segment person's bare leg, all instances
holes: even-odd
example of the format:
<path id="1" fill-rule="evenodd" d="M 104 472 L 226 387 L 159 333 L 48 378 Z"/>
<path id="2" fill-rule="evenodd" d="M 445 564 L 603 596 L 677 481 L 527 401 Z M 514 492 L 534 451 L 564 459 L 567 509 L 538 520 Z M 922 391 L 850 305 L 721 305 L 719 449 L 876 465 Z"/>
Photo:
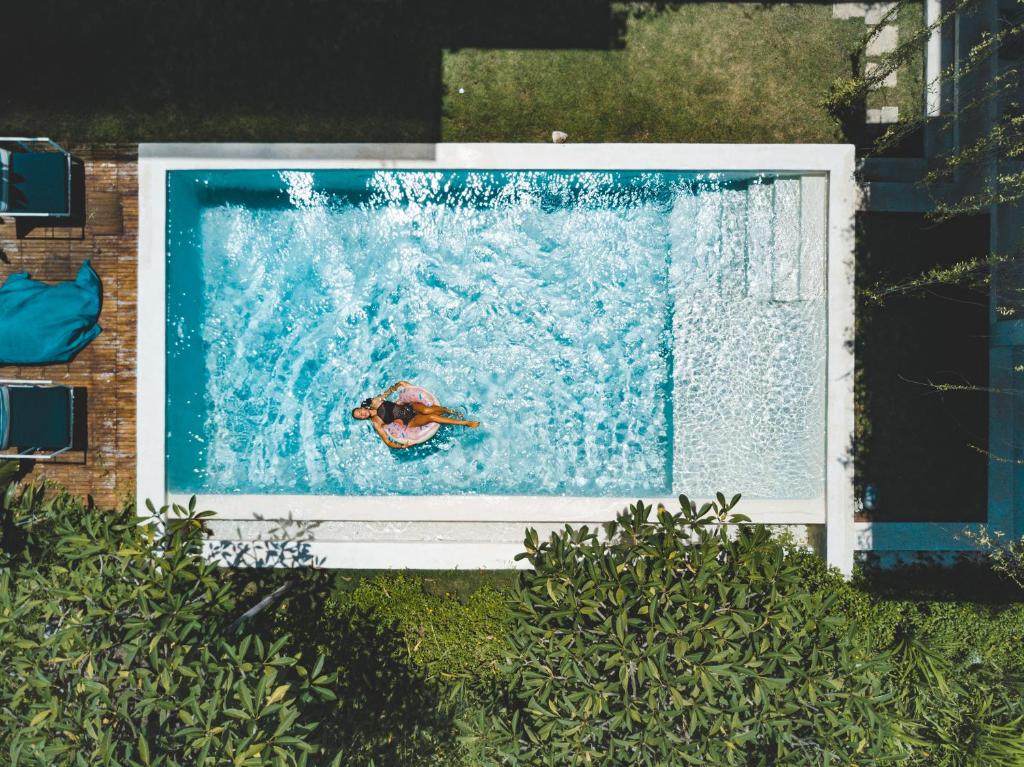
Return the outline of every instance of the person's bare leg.
<path id="1" fill-rule="evenodd" d="M 439 415 L 425 414 L 417 414 L 409 423 L 410 428 L 416 428 L 424 426 L 430 423 L 457 425 L 465 426 L 471 428 L 475 428 L 479 425 L 479 421 L 462 420 Z"/>
<path id="2" fill-rule="evenodd" d="M 415 413 L 423 415 L 438 415 L 451 416 L 456 414 L 454 410 L 438 405 L 427 405 L 417 402 L 410 403 Z"/>

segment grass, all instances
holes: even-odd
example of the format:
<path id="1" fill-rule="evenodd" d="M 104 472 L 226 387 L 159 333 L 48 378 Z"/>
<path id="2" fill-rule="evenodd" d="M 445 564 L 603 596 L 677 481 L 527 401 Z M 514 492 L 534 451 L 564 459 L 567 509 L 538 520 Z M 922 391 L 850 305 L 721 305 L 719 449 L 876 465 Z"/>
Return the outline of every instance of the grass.
<path id="1" fill-rule="evenodd" d="M 554 129 L 565 131 L 576 142 L 834 142 L 842 140 L 838 127 L 821 106 L 831 80 L 849 71 L 849 57 L 864 31 L 860 20 L 835 20 L 829 5 L 776 5 L 693 3 L 627 18 L 623 48 L 611 51 L 563 50 L 464 50 L 447 52 L 444 59 L 445 102 L 442 133 L 445 141 L 547 141 Z"/>
<path id="2" fill-rule="evenodd" d="M 651 3 L 435 0 L 354 0 L 345 4 L 297 0 L 286 15 L 270 0 L 110 2 L 94 4 L 41 0 L 12 7 L 7 20 L 14 33 L 7 42 L 9 60 L 25 63 L 0 95 L 0 132 L 47 134 L 72 143 L 163 141 L 547 141 L 553 128 L 568 131 L 571 141 L 639 141 L 834 142 L 843 138 L 820 104 L 832 80 L 850 68 L 850 56 L 864 32 L 861 20 L 834 20 L 828 4 Z"/>
<path id="3" fill-rule="evenodd" d="M 509 599 L 513 574 L 469 571 L 412 573 L 348 571 L 325 575 L 330 596 L 303 604 L 298 595 L 278 610 L 287 630 L 306 634 L 303 640 L 325 648 L 343 673 L 338 709 L 325 727 L 325 741 L 349 745 L 354 755 L 351 762 L 385 765 L 447 765 L 463 767 L 485 763 L 458 741 L 460 736 L 480 731 L 490 702 L 503 701 L 503 668 L 512 656 L 508 635 L 512 628 Z M 992 663 L 1009 673 L 1024 672 L 1024 650 L 1019 639 L 1024 628 L 1024 609 L 1019 591 L 993 577 L 989 570 L 963 562 L 950 571 L 916 566 L 898 572 L 861 569 L 853 583 L 844 580 L 813 554 L 800 553 L 807 587 L 835 595 L 838 614 L 869 647 L 883 653 L 897 636 L 909 633 L 927 641 L 957 672 L 978 662 Z"/>
<path id="4" fill-rule="evenodd" d="M 401 636 L 409 660 L 439 680 L 475 679 L 498 676 L 498 663 L 505 653 L 504 637 L 508 626 L 509 618 L 505 595 L 516 575 L 511 571 L 498 572 L 474 571 L 428 572 L 418 571 L 414 574 L 388 572 L 351 574 L 339 573 L 336 577 L 334 591 L 327 604 L 327 615 L 344 615 L 354 610 L 371 614 L 381 625 L 394 628 Z"/>
<path id="5" fill-rule="evenodd" d="M 920 114 L 924 107 L 925 74 L 924 69 L 924 52 L 923 48 L 913 58 L 896 72 L 897 80 L 895 87 L 889 88 L 883 87 L 869 94 L 867 101 L 868 107 L 897 106 L 902 120 L 914 114 Z M 924 8 L 922 2 L 907 2 L 899 7 L 895 23 L 898 27 L 898 41 L 901 46 L 924 29 Z"/>

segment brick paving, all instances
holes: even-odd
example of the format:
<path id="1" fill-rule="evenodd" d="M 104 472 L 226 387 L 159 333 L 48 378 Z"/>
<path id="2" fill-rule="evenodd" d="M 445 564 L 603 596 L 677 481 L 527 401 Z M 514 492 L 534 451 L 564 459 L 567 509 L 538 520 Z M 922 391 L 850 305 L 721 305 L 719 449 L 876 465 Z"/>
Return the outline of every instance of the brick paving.
<path id="1" fill-rule="evenodd" d="M 20 232 L 11 217 L 0 219 L 1 282 L 11 273 L 28 271 L 36 279 L 52 281 L 72 279 L 85 259 L 89 259 L 103 283 L 103 302 L 100 323 L 104 331 L 70 363 L 37 367 L 0 366 L 0 378 L 45 379 L 87 389 L 87 450 L 60 455 L 52 464 L 37 462 L 29 466 L 29 478 L 46 477 L 57 481 L 76 494 L 90 495 L 98 506 L 111 506 L 134 495 L 135 475 L 135 395 L 138 202 L 136 147 L 69 147 L 69 151 L 84 164 L 84 211 L 81 186 L 76 191 L 79 201 L 71 207 L 78 213 L 67 226 L 42 227 Z M 110 210 L 119 198 L 124 216 L 121 234 L 104 234 L 112 231 Z"/>

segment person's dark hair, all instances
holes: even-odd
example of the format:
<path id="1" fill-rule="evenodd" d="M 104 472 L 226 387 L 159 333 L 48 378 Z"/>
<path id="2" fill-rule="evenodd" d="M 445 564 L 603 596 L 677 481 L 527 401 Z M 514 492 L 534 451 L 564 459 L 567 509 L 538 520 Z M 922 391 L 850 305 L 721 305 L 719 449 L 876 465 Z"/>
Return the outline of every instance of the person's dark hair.
<path id="1" fill-rule="evenodd" d="M 372 398 L 368 398 L 363 400 L 360 404 L 361 409 L 362 408 L 370 408 L 372 404 Z"/>

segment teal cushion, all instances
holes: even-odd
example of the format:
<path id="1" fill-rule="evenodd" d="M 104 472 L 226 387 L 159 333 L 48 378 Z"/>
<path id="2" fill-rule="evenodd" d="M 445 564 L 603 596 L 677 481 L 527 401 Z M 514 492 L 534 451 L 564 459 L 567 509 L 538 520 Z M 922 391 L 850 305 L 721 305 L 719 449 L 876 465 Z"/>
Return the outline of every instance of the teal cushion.
<path id="1" fill-rule="evenodd" d="M 65 154 L 53 152 L 11 152 L 9 156 L 7 201 L 8 213 L 44 213 L 54 215 L 70 215 L 68 197 L 70 183 L 68 158 Z"/>
<path id="2" fill-rule="evenodd" d="M 30 387 L 12 386 L 7 388 L 9 393 L 9 445 L 23 449 L 34 448 L 54 450 L 70 446 L 72 439 L 71 416 L 71 388 L 64 386 L 48 386 Z"/>
<path id="3" fill-rule="evenodd" d="M 86 260 L 75 280 L 51 285 L 31 279 L 27 273 L 12 273 L 0 289 L 0 365 L 37 365 L 67 362 L 99 334 L 98 318 L 101 308 L 102 284 Z"/>

